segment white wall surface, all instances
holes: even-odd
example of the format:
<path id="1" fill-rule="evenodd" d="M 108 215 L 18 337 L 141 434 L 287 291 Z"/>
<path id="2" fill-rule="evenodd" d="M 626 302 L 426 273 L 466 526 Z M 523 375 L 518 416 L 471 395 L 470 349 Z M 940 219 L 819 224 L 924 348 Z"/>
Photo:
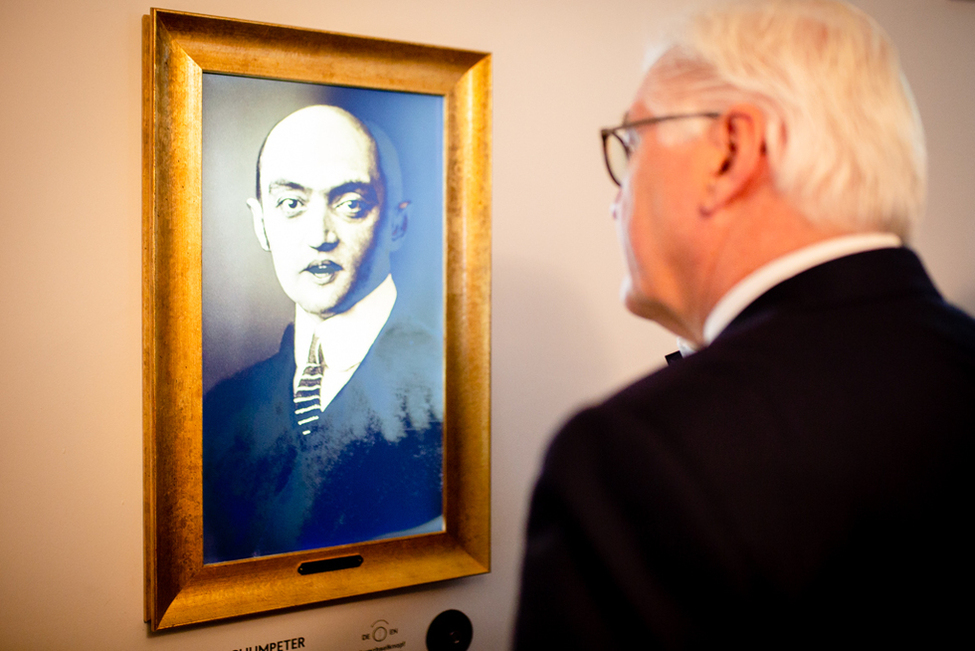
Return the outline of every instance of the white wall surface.
<path id="1" fill-rule="evenodd" d="M 616 299 L 622 268 L 607 208 L 614 191 L 603 170 L 596 129 L 617 122 L 637 86 L 644 47 L 662 20 L 687 3 L 674 0 L 412 0 L 279 0 L 184 0 L 165 8 L 492 52 L 494 76 L 493 325 L 493 571 L 488 575 L 363 599 L 155 635 L 142 623 L 141 154 L 141 17 L 150 6 L 142 0 L 3 0 L 0 4 L 0 530 L 0 645 L 1 649 L 234 649 L 302 636 L 308 649 L 351 651 L 365 648 L 360 637 L 380 617 L 398 627 L 406 649 L 422 650 L 427 623 L 444 608 L 460 608 L 474 620 L 474 650 L 504 649 L 510 636 L 527 499 L 544 446 L 552 431 L 572 410 L 657 367 L 674 342 L 662 329 L 627 315 Z M 975 312 L 975 181 L 971 164 L 975 134 L 975 2 L 955 0 L 860 0 L 897 41 L 927 129 L 931 175 L 929 213 L 917 245 L 936 281 L 950 299 Z"/>

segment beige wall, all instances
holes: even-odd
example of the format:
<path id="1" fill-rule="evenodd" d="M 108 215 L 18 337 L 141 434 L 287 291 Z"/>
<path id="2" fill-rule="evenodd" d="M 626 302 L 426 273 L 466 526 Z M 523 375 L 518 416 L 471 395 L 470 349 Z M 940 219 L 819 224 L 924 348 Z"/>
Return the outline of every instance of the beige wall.
<path id="1" fill-rule="evenodd" d="M 494 53 L 494 187 L 493 572 L 489 575 L 387 596 L 151 636 L 142 622 L 141 338 L 140 237 L 140 20 L 150 5 L 137 0 L 4 0 L 0 5 L 0 271 L 0 649 L 234 649 L 303 635 L 308 649 L 361 650 L 361 633 L 380 617 L 399 627 L 407 649 L 422 649 L 425 626 L 441 609 L 460 608 L 472 616 L 476 650 L 505 648 L 514 604 L 525 504 L 541 451 L 550 432 L 570 410 L 653 368 L 673 346 L 671 336 L 626 314 L 616 301 L 621 266 L 607 209 L 614 192 L 602 169 L 596 129 L 619 119 L 638 80 L 643 46 L 660 18 L 684 3 L 655 0 L 439 0 L 338 2 L 334 0 L 184 0 L 174 9 L 487 51 Z M 975 312 L 975 195 L 971 159 L 975 144 L 975 3 L 955 0 L 862 0 L 898 41 L 928 131 L 931 177 L 930 211 L 918 247 L 949 298 Z"/>

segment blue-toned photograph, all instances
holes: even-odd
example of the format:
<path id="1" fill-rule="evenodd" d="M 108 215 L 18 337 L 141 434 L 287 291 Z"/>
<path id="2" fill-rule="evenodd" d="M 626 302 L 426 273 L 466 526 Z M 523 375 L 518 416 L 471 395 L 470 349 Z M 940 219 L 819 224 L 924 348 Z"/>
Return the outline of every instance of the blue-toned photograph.
<path id="1" fill-rule="evenodd" d="M 203 74 L 202 264 L 203 492 L 204 560 L 205 564 L 443 531 L 444 217 L 443 98 L 439 96 L 268 80 L 207 73 Z"/>

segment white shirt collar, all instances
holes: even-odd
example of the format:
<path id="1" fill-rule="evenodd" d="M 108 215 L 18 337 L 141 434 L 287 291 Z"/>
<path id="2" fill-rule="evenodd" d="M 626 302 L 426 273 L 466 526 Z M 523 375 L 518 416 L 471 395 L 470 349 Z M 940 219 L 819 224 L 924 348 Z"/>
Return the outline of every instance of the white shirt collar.
<path id="1" fill-rule="evenodd" d="M 774 260 L 759 268 L 733 286 L 716 304 L 705 321 L 703 334 L 705 345 L 709 344 L 752 302 L 774 286 L 815 266 L 849 255 L 871 250 L 900 247 L 902 243 L 898 236 L 888 233 L 862 233 L 837 237 L 802 248 Z"/>
<path id="2" fill-rule="evenodd" d="M 312 336 L 316 335 L 322 350 L 324 364 L 331 370 L 346 371 L 358 365 L 364 358 L 388 319 L 397 297 L 397 291 L 391 275 L 387 275 L 383 282 L 365 297 L 346 311 L 319 322 L 296 306 L 295 335 L 295 350 L 296 374 L 299 379 L 307 362 Z"/>

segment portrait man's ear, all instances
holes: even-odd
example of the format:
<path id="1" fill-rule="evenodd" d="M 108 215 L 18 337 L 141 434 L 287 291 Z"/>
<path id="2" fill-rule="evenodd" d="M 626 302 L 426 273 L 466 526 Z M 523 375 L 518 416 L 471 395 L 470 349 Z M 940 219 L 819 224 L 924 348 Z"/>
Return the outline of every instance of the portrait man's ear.
<path id="1" fill-rule="evenodd" d="M 401 246 L 408 227 L 409 217 L 409 209 L 412 202 L 406 201 L 401 201 L 394 208 L 390 217 L 391 237 L 391 250 L 396 250 Z"/>
<path id="2" fill-rule="evenodd" d="M 259 200 L 252 198 L 246 202 L 251 212 L 255 234 L 262 248 L 266 251 L 270 252 L 270 248 L 264 224 L 262 205 Z"/>

